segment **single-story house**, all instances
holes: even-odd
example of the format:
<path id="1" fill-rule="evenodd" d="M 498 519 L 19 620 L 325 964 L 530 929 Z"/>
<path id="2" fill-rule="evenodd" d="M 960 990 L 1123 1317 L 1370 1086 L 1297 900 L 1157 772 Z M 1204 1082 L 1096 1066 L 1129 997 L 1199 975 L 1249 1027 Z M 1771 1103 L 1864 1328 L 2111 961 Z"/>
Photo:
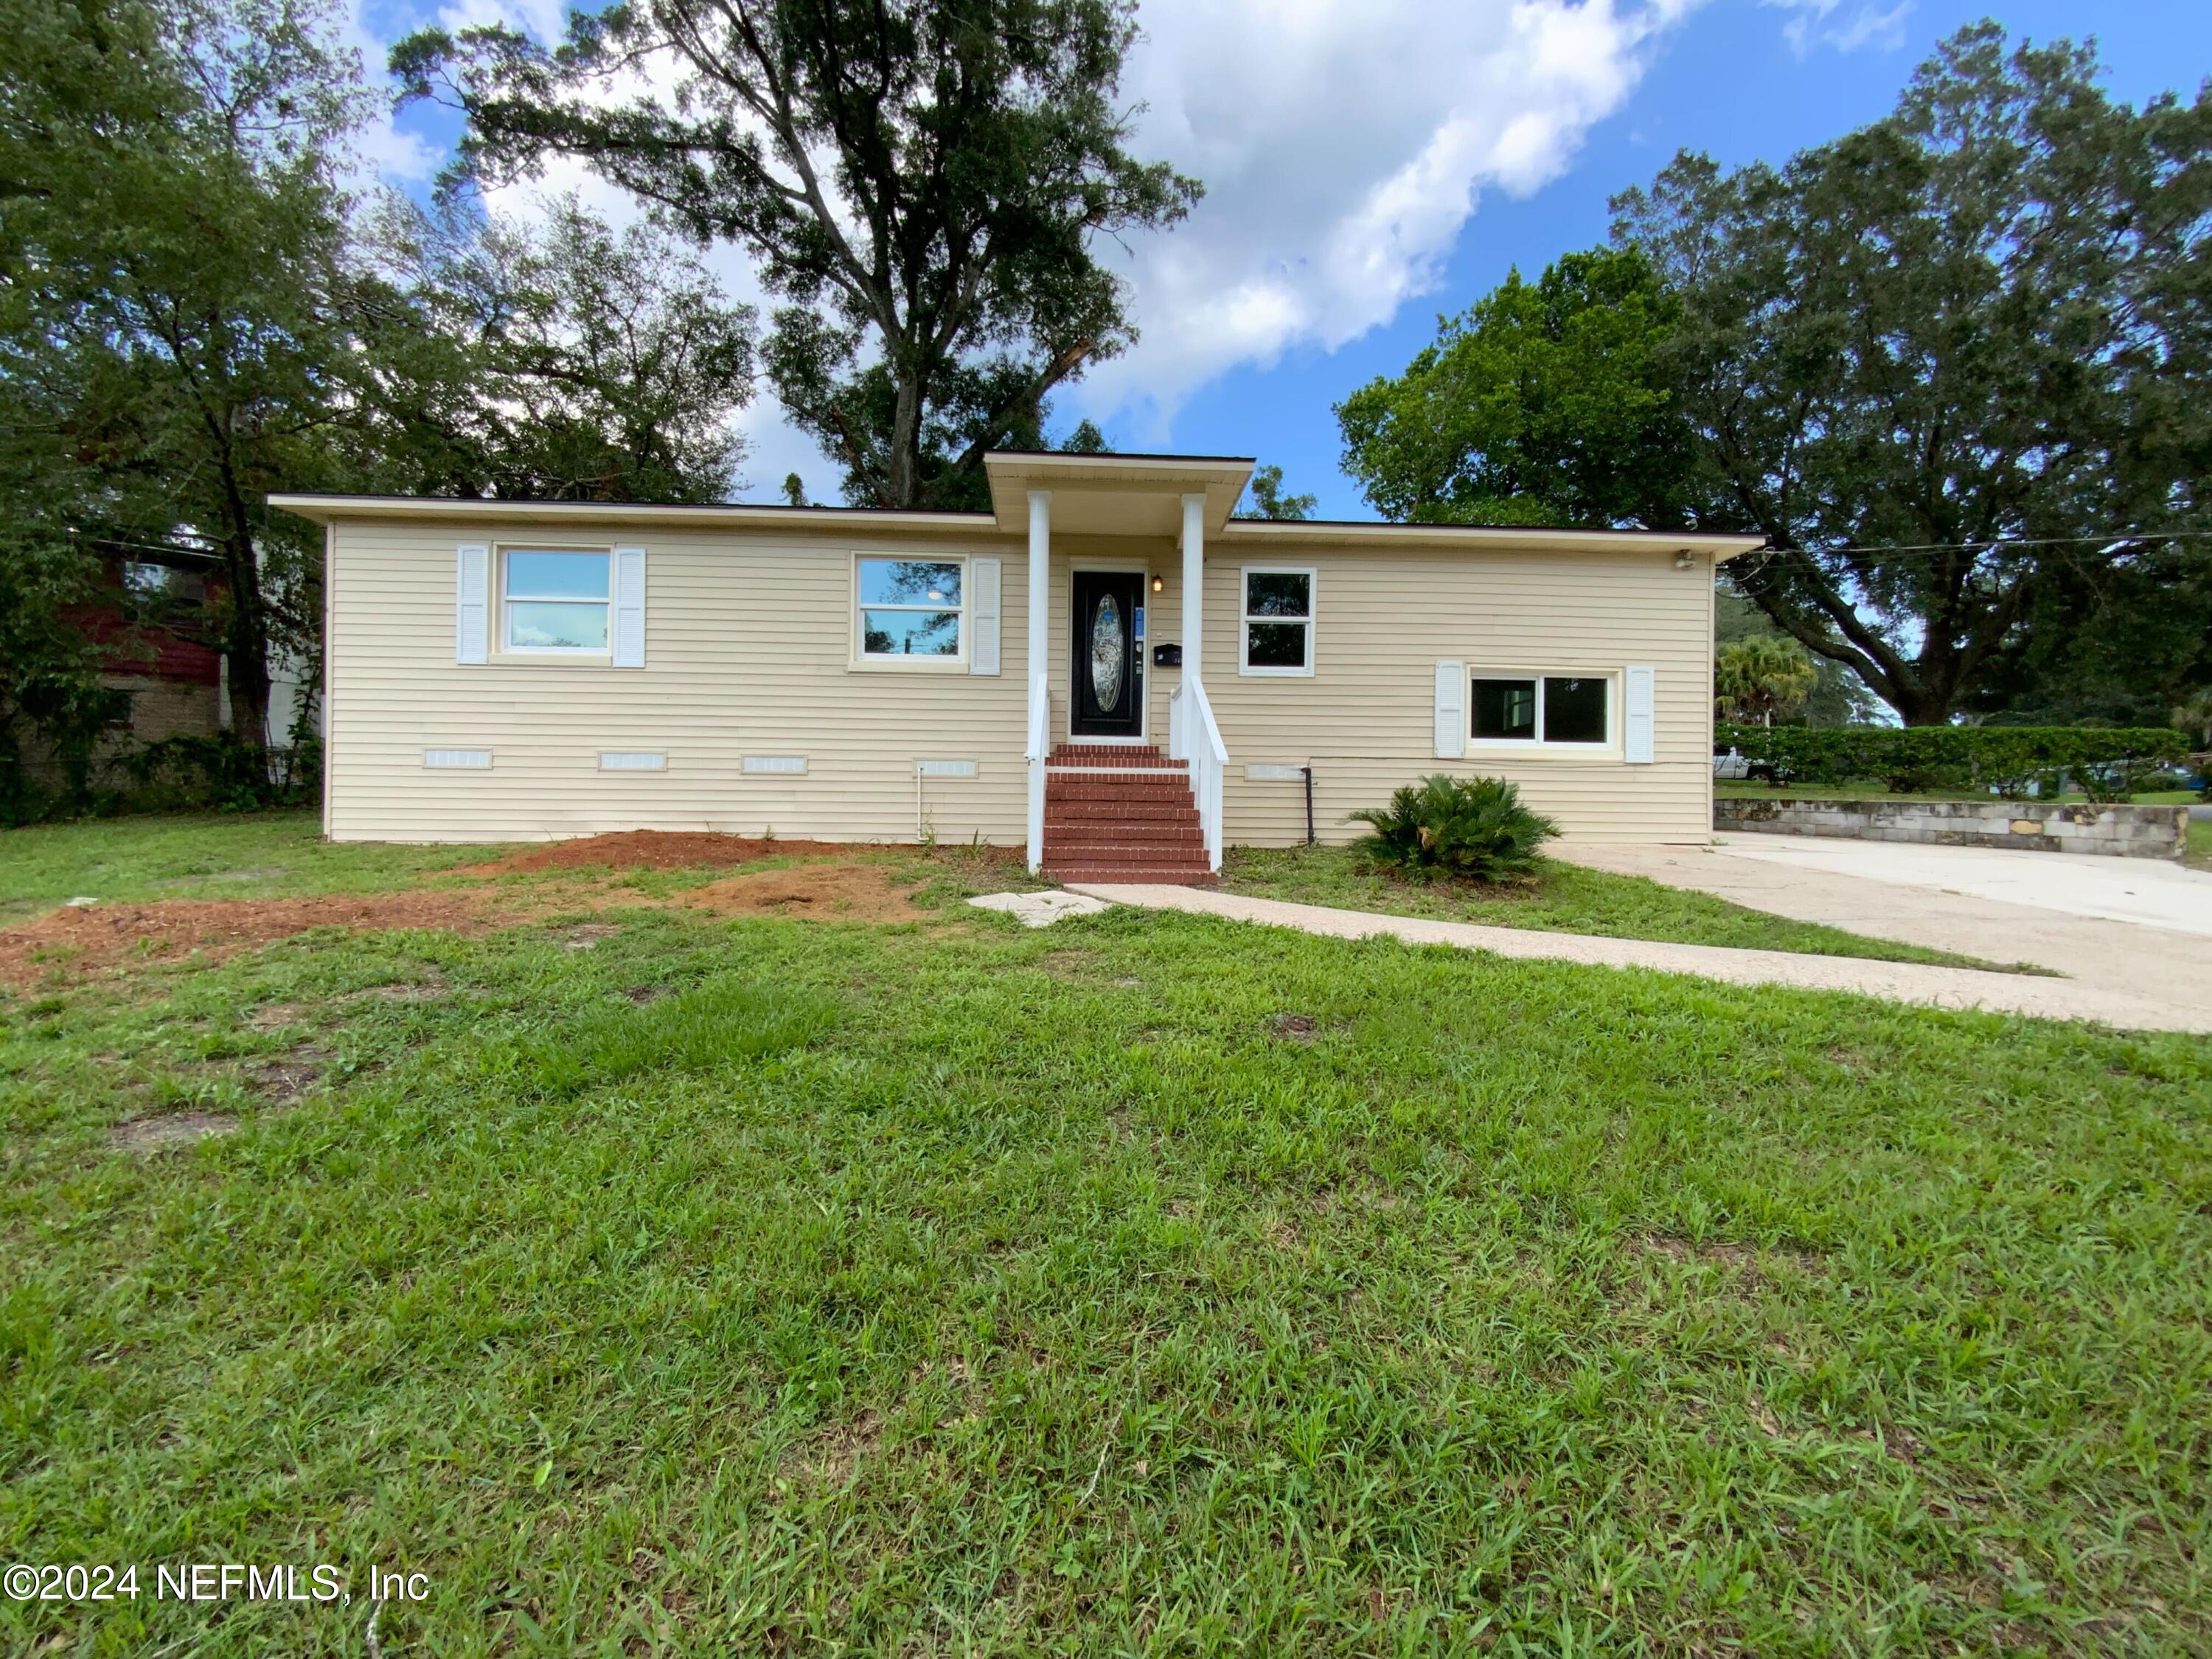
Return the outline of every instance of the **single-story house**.
<path id="1" fill-rule="evenodd" d="M 989 455 L 990 513 L 282 495 L 272 504 L 327 526 L 325 830 L 333 839 L 486 842 L 650 828 L 865 842 L 935 837 L 1025 846 L 1031 866 L 1069 878 L 1204 878 L 1228 844 L 1285 845 L 1353 834 L 1346 816 L 1430 772 L 1508 776 L 1574 841 L 1699 841 L 1710 837 L 1714 566 L 1760 544 L 1755 537 L 1232 519 L 1253 463 L 1212 457 L 1007 453 Z"/>

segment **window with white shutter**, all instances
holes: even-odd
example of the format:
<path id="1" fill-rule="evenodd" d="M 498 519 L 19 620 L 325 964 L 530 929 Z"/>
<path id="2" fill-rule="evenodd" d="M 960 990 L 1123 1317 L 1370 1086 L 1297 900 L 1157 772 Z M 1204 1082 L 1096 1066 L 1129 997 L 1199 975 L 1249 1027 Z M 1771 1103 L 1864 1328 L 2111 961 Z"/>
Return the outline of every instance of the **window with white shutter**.
<path id="1" fill-rule="evenodd" d="M 976 558 L 969 562 L 969 617 L 972 632 L 970 648 L 970 673 L 976 675 L 995 676 L 1000 673 L 1001 562 L 994 558 Z"/>
<path id="2" fill-rule="evenodd" d="M 1466 700 L 1468 683 L 1464 661 L 1450 660 L 1436 664 L 1434 748 L 1438 757 L 1463 758 L 1467 747 Z"/>
<path id="3" fill-rule="evenodd" d="M 645 661 L 646 549 L 631 546 L 613 549 L 613 612 L 611 663 L 617 668 L 643 668 Z"/>
<path id="4" fill-rule="evenodd" d="M 483 544 L 464 544 L 457 549 L 456 582 L 456 661 L 459 664 L 484 664 L 489 660 L 490 564 L 489 548 Z"/>
<path id="5" fill-rule="evenodd" d="M 1625 715 L 1624 761 L 1629 763 L 1647 764 L 1654 763 L 1656 749 L 1656 668 L 1651 665 L 1632 665 L 1625 668 Z"/>

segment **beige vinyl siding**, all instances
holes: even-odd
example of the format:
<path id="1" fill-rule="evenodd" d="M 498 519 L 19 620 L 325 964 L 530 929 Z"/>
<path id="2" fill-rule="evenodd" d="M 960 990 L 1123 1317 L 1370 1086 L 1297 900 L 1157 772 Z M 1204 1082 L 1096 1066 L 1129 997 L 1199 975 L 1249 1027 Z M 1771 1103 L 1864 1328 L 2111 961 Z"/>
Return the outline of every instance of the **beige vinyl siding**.
<path id="1" fill-rule="evenodd" d="M 460 841 L 538 839 L 647 827 L 828 839 L 913 841 L 917 759 L 975 760 L 976 777 L 923 779 L 925 820 L 943 840 L 1019 841 L 1025 817 L 1024 733 L 1026 584 L 1020 549 L 988 536 L 959 543 L 647 531 L 629 525 L 601 535 L 347 521 L 334 534 L 331 592 L 329 830 L 335 840 Z M 532 546 L 645 546 L 647 654 L 642 670 L 539 659 L 460 666 L 454 660 L 455 546 L 464 542 Z M 1002 674 L 853 666 L 852 557 L 857 550 L 929 557 L 992 556 L 1002 559 Z M 489 771 L 426 769 L 424 750 L 489 749 Z M 600 751 L 665 751 L 665 771 L 601 771 Z M 805 755 L 805 775 L 745 775 L 744 755 Z"/>
<path id="2" fill-rule="evenodd" d="M 915 760 L 974 760 L 976 777 L 923 779 L 925 822 L 943 840 L 1020 844 L 1025 833 L 1026 546 L 1018 537 L 909 539 L 852 532 L 672 531 L 629 522 L 592 533 L 364 520 L 343 521 L 331 537 L 327 829 L 336 840 L 497 841 L 659 827 L 837 840 L 910 841 L 915 836 Z M 1228 843 L 1290 845 L 1305 835 L 1301 781 L 1248 781 L 1249 763 L 1314 766 L 1317 828 L 1325 840 L 1348 838 L 1346 814 L 1431 771 L 1507 775 L 1578 841 L 1702 840 L 1710 835 L 1711 562 L 1678 572 L 1668 551 L 1595 552 L 1258 545 L 1231 527 L 1207 546 L 1205 681 L 1231 759 L 1224 792 Z M 510 659 L 466 667 L 454 663 L 455 546 L 461 544 L 647 548 L 646 666 Z M 1002 562 L 1000 674 L 854 667 L 853 555 L 997 556 Z M 1435 663 L 1449 658 L 1478 668 L 1602 672 L 1615 677 L 1613 744 L 1605 758 L 1507 754 L 1446 762 L 1433 754 Z M 1181 556 L 1170 537 L 1054 537 L 1048 650 L 1054 738 L 1065 738 L 1070 701 L 1070 574 L 1079 565 L 1149 570 L 1164 591 L 1146 592 L 1147 737 L 1164 749 L 1177 670 L 1152 667 L 1151 648 L 1181 639 Z M 1241 573 L 1245 565 L 1310 568 L 1316 572 L 1313 677 L 1240 677 Z M 1632 663 L 1656 669 L 1656 763 L 1620 760 L 1620 673 Z M 490 770 L 425 769 L 424 750 L 489 749 Z M 601 770 L 600 751 L 665 751 L 665 771 Z M 744 775 L 745 756 L 806 756 L 805 775 Z"/>
<path id="3" fill-rule="evenodd" d="M 1653 550 L 1574 555 L 1550 552 L 1327 550 L 1238 546 L 1233 528 L 1208 550 L 1204 680 L 1231 758 L 1224 802 L 1227 844 L 1288 845 L 1304 838 L 1303 781 L 1248 781 L 1243 768 L 1254 763 L 1314 767 L 1316 829 L 1323 841 L 1346 841 L 1361 830 L 1345 821 L 1352 810 L 1383 804 L 1393 788 L 1435 772 L 1512 778 L 1530 804 L 1560 820 L 1566 839 L 1589 842 L 1698 841 L 1711 838 L 1711 562 L 1699 557 L 1690 571 L 1675 570 L 1672 554 Z M 1480 752 L 1449 761 L 1434 754 L 1435 664 L 1448 659 L 1479 671 L 1601 672 L 1613 676 L 1611 744 L 1606 757 Z M 1239 676 L 1241 573 L 1245 565 L 1316 568 L 1315 672 L 1310 678 Z M 1632 765 L 1620 759 L 1621 671 L 1632 663 L 1656 667 L 1655 762 Z"/>

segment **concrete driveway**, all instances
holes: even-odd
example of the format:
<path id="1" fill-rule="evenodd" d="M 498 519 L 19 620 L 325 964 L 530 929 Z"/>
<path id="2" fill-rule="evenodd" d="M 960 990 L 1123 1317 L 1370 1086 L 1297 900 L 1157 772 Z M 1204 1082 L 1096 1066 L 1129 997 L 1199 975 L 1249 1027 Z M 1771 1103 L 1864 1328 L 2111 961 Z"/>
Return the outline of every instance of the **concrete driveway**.
<path id="1" fill-rule="evenodd" d="M 1710 846 L 1561 847 L 1556 855 L 1595 867 L 1707 892 L 1755 909 L 2002 963 L 2036 964 L 2145 1005 L 2199 1011 L 2212 1006 L 2212 875 L 2166 861 L 1781 836 L 1726 835 Z"/>

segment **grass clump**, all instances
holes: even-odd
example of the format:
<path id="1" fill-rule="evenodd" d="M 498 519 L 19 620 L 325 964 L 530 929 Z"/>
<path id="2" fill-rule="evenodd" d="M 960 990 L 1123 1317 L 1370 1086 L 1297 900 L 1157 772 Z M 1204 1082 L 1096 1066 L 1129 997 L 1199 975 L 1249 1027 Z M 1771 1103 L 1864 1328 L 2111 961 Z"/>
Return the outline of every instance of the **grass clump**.
<path id="1" fill-rule="evenodd" d="M 672 998 L 640 1006 L 594 1007 L 550 1030 L 534 1033 L 516 1044 L 522 1073 L 547 1094 L 562 1097 L 629 1079 L 645 1073 L 696 1071 L 805 1047 L 836 1024 L 836 1006 L 826 998 L 726 976 L 708 981 Z"/>
<path id="2" fill-rule="evenodd" d="M 1537 870 L 1540 847 L 1559 831 L 1557 822 L 1522 805 L 1515 783 L 1489 776 L 1462 779 L 1438 773 L 1395 792 L 1387 807 L 1354 811 L 1350 819 L 1370 825 L 1370 832 L 1354 845 L 1374 866 L 1404 878 L 1428 882 L 1440 879 L 1490 881 L 1529 876 Z"/>

